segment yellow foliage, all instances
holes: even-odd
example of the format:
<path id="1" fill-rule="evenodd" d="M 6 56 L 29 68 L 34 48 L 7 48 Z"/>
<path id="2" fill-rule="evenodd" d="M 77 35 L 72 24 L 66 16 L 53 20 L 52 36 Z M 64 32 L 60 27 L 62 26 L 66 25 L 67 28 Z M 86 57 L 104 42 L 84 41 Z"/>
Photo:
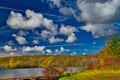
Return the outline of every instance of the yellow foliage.
<path id="1" fill-rule="evenodd" d="M 15 66 L 14 62 L 14 58 L 10 58 L 9 62 L 9 66 L 12 68 L 14 68 L 14 64 Z"/>

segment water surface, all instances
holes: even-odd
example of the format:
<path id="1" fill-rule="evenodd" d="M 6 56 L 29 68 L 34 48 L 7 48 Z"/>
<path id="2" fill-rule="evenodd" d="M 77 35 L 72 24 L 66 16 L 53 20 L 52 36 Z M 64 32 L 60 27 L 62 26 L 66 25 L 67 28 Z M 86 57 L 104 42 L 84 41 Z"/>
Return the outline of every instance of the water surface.
<path id="1" fill-rule="evenodd" d="M 28 68 L 24 69 L 16 69 L 4 70 L 0 70 L 0 79 L 11 78 L 17 78 L 24 77 L 37 76 L 42 76 L 43 75 L 42 72 L 44 69 L 45 68 Z M 81 70 L 81 68 L 79 67 L 67 67 L 67 72 L 70 72 L 68 73 L 73 72 L 77 72 Z"/>

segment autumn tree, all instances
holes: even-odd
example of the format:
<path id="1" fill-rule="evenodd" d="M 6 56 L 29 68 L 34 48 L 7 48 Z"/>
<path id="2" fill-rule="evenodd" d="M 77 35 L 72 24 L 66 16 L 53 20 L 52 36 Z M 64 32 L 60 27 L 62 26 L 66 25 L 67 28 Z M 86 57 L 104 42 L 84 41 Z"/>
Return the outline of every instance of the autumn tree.
<path id="1" fill-rule="evenodd" d="M 106 48 L 108 48 L 110 52 L 111 55 L 118 59 L 120 59 L 120 37 L 119 39 L 118 35 L 113 35 L 113 37 L 109 38 L 106 42 Z"/>

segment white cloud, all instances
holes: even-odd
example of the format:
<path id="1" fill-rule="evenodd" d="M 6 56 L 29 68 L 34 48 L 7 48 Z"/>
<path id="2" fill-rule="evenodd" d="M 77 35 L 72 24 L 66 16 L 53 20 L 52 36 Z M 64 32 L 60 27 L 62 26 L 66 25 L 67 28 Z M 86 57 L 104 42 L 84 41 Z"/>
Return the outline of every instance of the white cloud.
<path id="1" fill-rule="evenodd" d="M 74 51 L 74 52 L 69 55 L 73 55 L 72 56 L 77 54 L 78 53 Z"/>
<path id="2" fill-rule="evenodd" d="M 57 25 L 53 23 L 53 21 L 49 19 L 42 17 L 44 16 L 40 13 L 37 13 L 31 10 L 26 10 L 25 14 L 27 15 L 25 16 L 24 16 L 20 13 L 19 13 L 12 11 L 11 12 L 9 17 L 7 21 L 7 26 L 8 24 L 11 28 L 16 29 L 28 29 L 26 30 L 34 29 L 38 27 L 45 27 L 46 29 L 52 31 L 55 35 L 57 32 Z"/>
<path id="3" fill-rule="evenodd" d="M 49 41 L 51 44 L 64 41 L 64 39 L 52 37 L 49 39 Z"/>
<path id="4" fill-rule="evenodd" d="M 11 28 L 16 29 L 33 29 L 42 25 L 43 19 L 44 19 L 42 14 L 36 13 L 34 11 L 28 10 L 26 12 L 26 17 L 23 17 L 21 13 L 16 13 L 13 11 L 11 11 L 10 15 L 7 21 L 7 23 Z"/>
<path id="5" fill-rule="evenodd" d="M 22 36 L 27 36 L 25 35 L 30 34 L 26 31 L 20 30 L 17 34 L 17 35 Z"/>
<path id="6" fill-rule="evenodd" d="M 63 14 L 64 15 L 73 15 L 73 18 L 74 16 L 77 20 L 81 21 L 85 21 L 91 23 L 105 23 L 118 21 L 120 18 L 120 9 L 119 11 L 120 7 L 120 0 L 76 0 L 72 2 L 72 6 L 71 6 L 66 3 L 69 3 L 69 1 L 65 1 L 63 0 L 63 1 L 61 0 L 62 3 L 66 2 L 65 3 L 65 5 L 61 5 L 61 6 L 57 8 L 59 8 L 59 12 Z M 56 0 L 54 1 L 58 2 L 60 5 L 60 2 Z"/>
<path id="7" fill-rule="evenodd" d="M 76 8 L 71 7 L 67 7 L 63 6 L 65 7 L 61 7 L 59 10 L 60 13 L 66 16 L 66 15 L 69 16 L 74 16 L 72 17 L 76 18 L 77 21 L 81 21 L 81 17 L 78 16 L 80 16 L 79 12 L 81 12 Z"/>
<path id="8" fill-rule="evenodd" d="M 55 6 L 56 4 L 59 9 L 59 12 L 63 14 L 64 15 L 73 15 L 73 17 L 77 18 L 75 19 L 82 21 L 80 20 L 85 21 L 91 23 L 105 23 L 118 21 L 120 18 L 120 9 L 119 11 L 120 7 L 120 0 L 76 0 L 72 1 L 66 0 L 50 0 L 48 1 L 52 1 Z M 69 6 L 69 2 L 73 2 L 70 4 Z M 64 4 L 66 5 L 62 5 L 62 3 Z"/>
<path id="9" fill-rule="evenodd" d="M 105 36 L 110 36 L 116 33 L 116 29 L 115 29 L 114 25 L 108 24 L 88 24 L 85 26 L 81 27 L 81 29 L 87 31 L 87 32 L 91 32 L 95 39 L 96 38 L 97 38 Z"/>
<path id="10" fill-rule="evenodd" d="M 16 53 L 10 52 L 10 55 L 14 55 Z"/>
<path id="11" fill-rule="evenodd" d="M 4 47 L 3 45 L 3 49 L 7 52 L 14 51 L 18 50 L 16 48 L 12 48 L 11 46 L 6 45 Z"/>
<path id="12" fill-rule="evenodd" d="M 71 35 L 73 33 L 77 31 L 77 29 L 75 27 L 71 26 L 66 26 L 66 27 L 63 25 L 61 25 L 60 29 L 60 33 L 58 33 L 58 25 L 53 23 L 53 21 L 49 19 L 43 17 L 43 15 L 39 13 L 37 13 L 31 10 L 26 10 L 25 14 L 27 15 L 25 16 L 24 17 L 21 13 L 17 13 L 13 11 L 11 11 L 10 15 L 7 21 L 7 23 L 11 28 L 15 29 L 19 29 L 22 31 L 19 31 L 19 32 L 16 37 L 16 35 L 12 35 L 16 38 L 16 41 L 20 44 L 26 44 L 27 42 L 25 37 L 23 37 L 30 33 L 27 32 L 20 29 L 24 29 L 29 30 L 33 29 L 32 30 L 38 27 L 43 27 L 46 29 L 44 30 L 40 33 L 36 33 L 41 35 L 40 36 L 44 39 L 48 39 L 50 43 L 55 43 L 60 42 L 65 40 L 59 38 L 55 38 L 56 35 L 61 34 L 66 35 L 67 37 Z M 35 40 L 34 42 L 36 42 Z"/>
<path id="13" fill-rule="evenodd" d="M 16 41 L 20 44 L 26 44 L 27 43 L 26 39 L 22 36 L 16 36 Z"/>
<path id="14" fill-rule="evenodd" d="M 23 47 L 22 50 L 24 52 L 28 52 L 33 50 L 33 48 L 29 47 Z"/>
<path id="15" fill-rule="evenodd" d="M 57 49 L 54 50 L 56 51 L 54 52 L 59 53 L 59 50 Z"/>
<path id="16" fill-rule="evenodd" d="M 60 30 L 60 34 L 62 34 L 68 36 L 75 32 L 77 32 L 77 29 L 74 27 L 70 26 L 66 26 L 66 27 L 63 25 L 61 25 Z"/>
<path id="17" fill-rule="evenodd" d="M 66 41 L 67 43 L 71 43 L 76 41 L 77 39 L 77 38 L 73 32 L 71 35 L 69 35 Z"/>
<path id="18" fill-rule="evenodd" d="M 84 0 L 77 0 L 77 5 L 79 9 L 81 12 L 79 17 L 83 20 L 90 23 L 104 23 L 116 21 L 120 19 L 120 14 L 119 16 L 120 12 L 119 7 L 120 9 L 119 5 L 120 7 L 120 0 L 105 0 L 107 1 L 103 0 L 102 1 L 101 3 L 101 0 L 98 1 L 98 0 L 97 1 L 93 0 L 92 1 Z"/>
<path id="19" fill-rule="evenodd" d="M 73 52 L 73 55 L 76 55 L 77 53 L 78 52 Z"/>
<path id="20" fill-rule="evenodd" d="M 24 52 L 36 51 L 43 52 L 43 51 L 45 48 L 45 46 L 35 46 L 33 47 L 23 47 L 22 50 Z"/>
<path id="21" fill-rule="evenodd" d="M 65 47 L 60 47 L 60 49 L 55 49 L 55 51 L 53 52 L 57 53 L 68 52 L 71 50 L 67 49 L 63 48 Z"/>
<path id="22" fill-rule="evenodd" d="M 26 44 L 27 43 L 26 38 L 22 37 L 24 36 L 19 36 L 15 34 L 11 35 L 14 37 L 15 37 L 16 41 L 20 44 Z"/>
<path id="23" fill-rule="evenodd" d="M 60 47 L 60 51 L 63 52 L 65 51 L 64 47 Z"/>
<path id="24" fill-rule="evenodd" d="M 84 55 L 86 55 L 86 53 L 84 52 L 81 53 Z"/>
<path id="25" fill-rule="evenodd" d="M 57 30 L 58 26 L 57 25 L 53 23 L 53 21 L 46 18 L 44 18 L 43 25 L 46 29 L 51 31 L 53 34 L 57 34 Z"/>
<path id="26" fill-rule="evenodd" d="M 63 7 L 59 9 L 59 12 L 63 14 L 64 15 L 71 15 L 75 14 L 75 10 L 74 12 L 73 8 L 69 7 L 71 8 Z"/>
<path id="27" fill-rule="evenodd" d="M 48 49 L 46 49 L 46 52 L 50 54 L 52 53 L 52 50 Z"/>
<path id="28" fill-rule="evenodd" d="M 40 35 L 41 35 L 41 36 L 43 39 L 50 38 L 53 36 L 54 36 L 54 33 L 53 35 L 51 31 L 43 30 Z"/>
<path id="29" fill-rule="evenodd" d="M 44 30 L 43 30 L 40 35 L 42 35 L 40 36 L 44 39 L 49 39 L 49 41 L 51 44 L 54 43 L 65 41 L 63 40 L 65 39 L 57 38 L 54 36 L 57 35 L 57 33 L 55 34 L 54 35 L 52 31 Z M 59 34 L 66 35 L 64 36 L 70 37 L 73 33 L 78 31 L 75 27 L 71 26 L 66 26 L 66 27 L 63 25 L 61 25 L 60 29 L 60 33 Z M 75 35 L 75 33 L 73 37 L 72 35 L 72 37 L 76 38 L 74 37 Z"/>
<path id="30" fill-rule="evenodd" d="M 32 43 L 35 44 L 39 44 L 39 40 L 33 40 Z"/>

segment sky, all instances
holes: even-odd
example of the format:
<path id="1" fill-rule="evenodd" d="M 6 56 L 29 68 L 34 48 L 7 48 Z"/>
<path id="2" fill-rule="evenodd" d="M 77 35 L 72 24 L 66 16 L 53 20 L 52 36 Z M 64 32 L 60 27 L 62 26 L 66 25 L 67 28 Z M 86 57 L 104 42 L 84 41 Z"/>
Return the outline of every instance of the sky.
<path id="1" fill-rule="evenodd" d="M 106 37 L 112 36 L 112 35 L 118 33 L 116 34 L 120 35 L 120 0 L 0 0 L 0 56 L 29 55 L 55 55 L 59 54 L 76 55 L 83 55 L 93 53 L 97 53 L 104 48 L 105 44 Z"/>

